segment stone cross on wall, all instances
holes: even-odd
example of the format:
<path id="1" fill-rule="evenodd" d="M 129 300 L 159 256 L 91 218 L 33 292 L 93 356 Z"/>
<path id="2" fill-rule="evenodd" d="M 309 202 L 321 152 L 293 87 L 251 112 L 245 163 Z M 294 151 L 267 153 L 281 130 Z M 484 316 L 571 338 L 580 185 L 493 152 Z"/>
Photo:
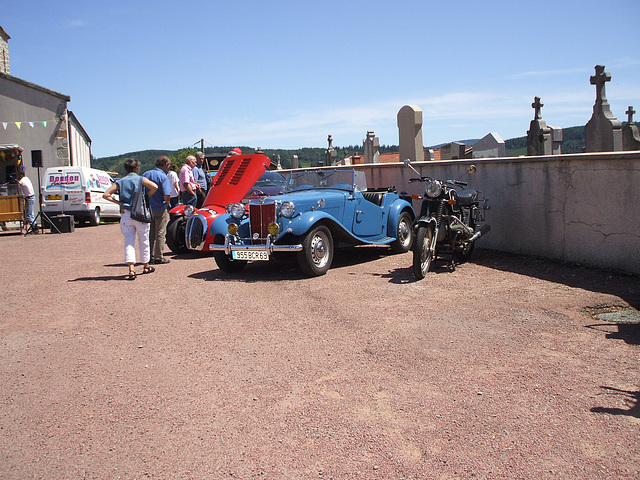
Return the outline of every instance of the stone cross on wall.
<path id="1" fill-rule="evenodd" d="M 625 112 L 628 116 L 628 123 L 624 126 L 622 130 L 623 140 L 623 148 L 625 151 L 634 150 L 640 150 L 640 132 L 637 126 L 633 120 L 633 115 L 636 113 L 632 106 L 629 106 L 628 110 Z"/>
<path id="2" fill-rule="evenodd" d="M 611 74 L 607 72 L 604 72 L 604 65 L 598 65 L 595 67 L 596 75 L 590 77 L 590 82 L 592 85 L 596 85 L 596 104 L 603 103 L 607 103 L 605 88 L 605 83 L 611 81 Z"/>
<path id="3" fill-rule="evenodd" d="M 531 105 L 535 110 L 534 120 L 542 120 L 541 109 L 544 105 L 541 101 L 541 97 L 534 97 L 534 103 Z"/>
<path id="4" fill-rule="evenodd" d="M 625 112 L 628 116 L 628 123 L 630 124 L 634 123 L 633 120 L 633 116 L 636 112 L 633 108 L 633 106 L 629 106 L 627 111 Z"/>
<path id="5" fill-rule="evenodd" d="M 593 108 L 593 113 L 591 118 L 585 127 L 585 152 L 593 152 L 620 151 L 623 149 L 622 133 L 622 124 L 613 116 L 606 98 L 605 83 L 611 80 L 611 74 L 604 71 L 604 65 L 597 65 L 595 68 L 596 74 L 590 77 L 590 83 L 596 86 L 596 101 Z"/>

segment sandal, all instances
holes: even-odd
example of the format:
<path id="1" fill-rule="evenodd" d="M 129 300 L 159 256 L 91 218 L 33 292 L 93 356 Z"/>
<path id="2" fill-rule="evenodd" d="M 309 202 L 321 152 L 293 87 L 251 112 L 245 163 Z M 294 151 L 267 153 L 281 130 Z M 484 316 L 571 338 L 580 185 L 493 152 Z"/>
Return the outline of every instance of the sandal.
<path id="1" fill-rule="evenodd" d="M 136 278 L 136 273 L 134 272 L 130 272 L 126 277 L 127 280 L 135 280 Z"/>
<path id="2" fill-rule="evenodd" d="M 146 274 L 153 273 L 155 270 L 155 268 L 151 266 L 147 266 L 149 267 L 143 267 L 143 272 L 141 273 Z"/>

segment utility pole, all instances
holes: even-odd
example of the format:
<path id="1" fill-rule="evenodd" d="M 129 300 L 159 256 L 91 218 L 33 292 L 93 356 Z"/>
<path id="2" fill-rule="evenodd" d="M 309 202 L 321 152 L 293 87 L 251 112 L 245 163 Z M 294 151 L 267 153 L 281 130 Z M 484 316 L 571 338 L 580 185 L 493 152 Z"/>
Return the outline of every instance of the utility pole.
<path id="1" fill-rule="evenodd" d="M 201 142 L 201 146 L 200 151 L 202 151 L 204 154 L 204 139 L 201 139 L 200 144 Z"/>

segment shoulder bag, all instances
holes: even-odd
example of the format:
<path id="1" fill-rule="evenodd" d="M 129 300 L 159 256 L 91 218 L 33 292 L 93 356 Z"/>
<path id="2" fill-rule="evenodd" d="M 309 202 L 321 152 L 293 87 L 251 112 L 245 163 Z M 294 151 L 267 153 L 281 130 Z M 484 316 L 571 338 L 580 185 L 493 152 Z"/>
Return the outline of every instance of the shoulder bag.
<path id="1" fill-rule="evenodd" d="M 143 184 L 144 177 L 140 176 L 138 188 L 136 190 L 132 198 L 131 205 L 131 219 L 144 223 L 151 223 L 153 218 L 147 197 L 145 193 L 145 188 Z"/>

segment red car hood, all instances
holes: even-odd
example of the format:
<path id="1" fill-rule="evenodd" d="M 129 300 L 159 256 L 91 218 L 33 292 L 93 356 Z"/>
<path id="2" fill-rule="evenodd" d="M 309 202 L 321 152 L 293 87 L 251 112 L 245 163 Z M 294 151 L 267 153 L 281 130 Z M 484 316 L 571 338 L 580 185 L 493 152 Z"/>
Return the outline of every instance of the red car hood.
<path id="1" fill-rule="evenodd" d="M 266 156 L 262 154 L 250 154 L 246 155 L 234 155 L 226 157 L 218 170 L 218 172 L 213 178 L 213 183 L 203 204 L 202 208 L 221 207 L 223 212 L 227 204 L 241 201 L 247 194 L 250 189 L 264 172 L 270 164 L 270 159 Z"/>

